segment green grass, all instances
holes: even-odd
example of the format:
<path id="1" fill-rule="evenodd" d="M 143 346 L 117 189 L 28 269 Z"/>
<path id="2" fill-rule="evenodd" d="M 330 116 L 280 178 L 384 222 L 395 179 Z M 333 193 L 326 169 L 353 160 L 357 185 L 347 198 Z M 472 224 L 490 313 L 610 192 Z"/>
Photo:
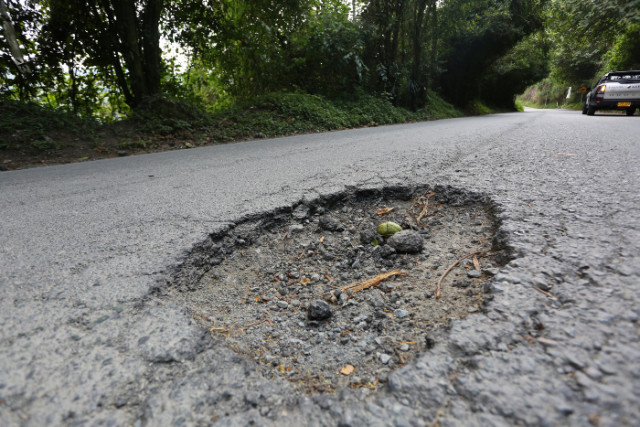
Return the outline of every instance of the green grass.
<path id="1" fill-rule="evenodd" d="M 234 103 L 229 108 L 217 111 L 214 116 L 216 124 L 208 130 L 212 138 L 221 141 L 250 137 L 269 137 L 302 133 L 371 126 L 455 117 L 459 117 L 463 114 L 434 94 L 430 94 L 429 104 L 425 108 L 415 112 L 399 107 L 395 107 L 387 100 L 363 94 L 353 101 L 332 101 L 320 96 L 301 93 L 273 93 L 259 97 Z"/>
<path id="2" fill-rule="evenodd" d="M 483 103 L 479 100 L 474 100 L 469 103 L 465 109 L 466 112 L 471 115 L 479 115 L 490 114 L 495 112 L 494 110 Z"/>

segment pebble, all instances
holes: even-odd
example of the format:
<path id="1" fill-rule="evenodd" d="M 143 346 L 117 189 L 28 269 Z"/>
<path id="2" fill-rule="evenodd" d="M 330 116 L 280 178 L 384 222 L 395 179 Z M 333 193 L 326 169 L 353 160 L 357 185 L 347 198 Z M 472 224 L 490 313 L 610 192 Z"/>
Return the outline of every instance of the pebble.
<path id="1" fill-rule="evenodd" d="M 499 273 L 499 269 L 492 267 L 486 267 L 482 269 L 483 272 L 489 275 L 494 276 L 498 274 Z"/>
<path id="2" fill-rule="evenodd" d="M 291 225 L 288 229 L 290 233 L 298 233 L 304 231 L 304 226 L 300 224 L 293 224 L 295 225 Z"/>
<path id="3" fill-rule="evenodd" d="M 402 319 L 403 318 L 407 318 L 405 317 L 409 316 L 409 312 L 407 310 L 401 309 L 397 309 L 393 312 L 396 316 L 397 317 Z"/>
<path id="4" fill-rule="evenodd" d="M 307 316 L 309 320 L 314 320 L 316 321 L 329 319 L 333 314 L 333 309 L 325 301 L 321 300 L 315 300 L 310 304 L 307 312 Z"/>
<path id="5" fill-rule="evenodd" d="M 298 220 L 302 220 L 308 217 L 310 213 L 310 211 L 309 207 L 303 204 L 302 204 L 297 207 L 296 207 L 292 213 L 293 217 Z"/>
<path id="6" fill-rule="evenodd" d="M 470 278 L 480 278 L 482 277 L 482 273 L 474 269 L 469 271 L 468 270 L 467 276 Z"/>
<path id="7" fill-rule="evenodd" d="M 344 230 L 344 226 L 336 219 L 330 216 L 322 216 L 319 221 L 319 226 L 323 229 L 329 231 L 340 231 Z"/>
<path id="8" fill-rule="evenodd" d="M 377 353 L 377 356 L 380 362 L 385 365 L 389 364 L 390 360 L 391 360 L 392 356 L 389 355 L 384 353 Z"/>
<path id="9" fill-rule="evenodd" d="M 412 230 L 403 230 L 396 233 L 388 239 L 388 244 L 398 252 L 401 253 L 419 253 L 423 248 L 424 241 L 420 233 Z"/>
<path id="10" fill-rule="evenodd" d="M 280 300 L 278 301 L 277 302 L 277 306 L 282 309 L 287 309 L 289 307 L 289 303 L 285 301 L 281 300 Z"/>

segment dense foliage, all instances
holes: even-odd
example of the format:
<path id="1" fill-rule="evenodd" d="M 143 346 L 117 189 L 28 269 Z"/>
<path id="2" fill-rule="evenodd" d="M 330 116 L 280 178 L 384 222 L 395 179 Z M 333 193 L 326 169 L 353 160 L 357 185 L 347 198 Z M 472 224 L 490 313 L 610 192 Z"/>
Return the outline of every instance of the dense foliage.
<path id="1" fill-rule="evenodd" d="M 179 100 L 214 112 L 273 92 L 319 95 L 335 101 L 376 98 L 417 112 L 433 101 L 435 92 L 461 108 L 479 103 L 512 109 L 514 95 L 550 74 L 555 85 L 582 85 L 607 68 L 640 68 L 640 0 L 355 0 L 351 1 L 333 0 L 0 0 L 4 27 L 0 41 L 0 97 L 59 108 L 79 116 L 108 121 L 150 111 L 171 115 Z M 28 68 L 18 66 L 12 40 L 27 60 Z"/>

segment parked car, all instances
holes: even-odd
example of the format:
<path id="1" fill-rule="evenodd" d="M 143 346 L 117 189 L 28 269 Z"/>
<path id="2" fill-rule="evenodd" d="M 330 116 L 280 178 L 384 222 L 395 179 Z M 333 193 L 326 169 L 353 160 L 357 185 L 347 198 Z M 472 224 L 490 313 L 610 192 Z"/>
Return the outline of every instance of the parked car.
<path id="1" fill-rule="evenodd" d="M 632 116 L 638 107 L 640 107 L 640 70 L 631 70 L 629 71 L 612 71 L 604 75 L 592 90 L 587 94 L 582 113 L 593 116 L 596 110 L 624 110 L 628 116 Z"/>

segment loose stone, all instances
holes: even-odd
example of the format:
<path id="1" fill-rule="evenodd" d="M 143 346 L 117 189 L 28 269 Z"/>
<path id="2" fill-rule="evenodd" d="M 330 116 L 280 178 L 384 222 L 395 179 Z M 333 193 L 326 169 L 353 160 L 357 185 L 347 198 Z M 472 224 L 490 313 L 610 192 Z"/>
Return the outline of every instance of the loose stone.
<path id="1" fill-rule="evenodd" d="M 315 300 L 310 304 L 307 312 L 307 316 L 309 320 L 314 320 L 316 321 L 325 320 L 331 317 L 333 313 L 331 306 L 322 300 Z"/>
<path id="2" fill-rule="evenodd" d="M 383 353 L 379 353 L 377 354 L 378 358 L 382 364 L 387 365 L 390 361 L 392 357 L 390 355 Z"/>
<path id="3" fill-rule="evenodd" d="M 319 226 L 323 229 L 325 230 L 334 232 L 335 231 L 340 231 L 344 230 L 344 226 L 336 219 L 332 217 L 328 216 L 324 216 L 320 218 L 319 222 Z"/>
<path id="4" fill-rule="evenodd" d="M 388 239 L 388 244 L 398 252 L 401 253 L 416 253 L 422 250 L 424 241 L 420 233 L 412 230 L 404 230 L 396 233 Z"/>
<path id="5" fill-rule="evenodd" d="M 481 272 L 478 271 L 474 269 L 475 270 L 470 270 L 467 274 L 468 277 L 471 278 L 478 278 L 482 277 L 482 276 Z"/>
<path id="6" fill-rule="evenodd" d="M 396 309 L 394 312 L 396 316 L 397 317 L 402 319 L 403 318 L 407 318 L 405 317 L 409 316 L 409 312 L 407 310 L 401 309 Z"/>

